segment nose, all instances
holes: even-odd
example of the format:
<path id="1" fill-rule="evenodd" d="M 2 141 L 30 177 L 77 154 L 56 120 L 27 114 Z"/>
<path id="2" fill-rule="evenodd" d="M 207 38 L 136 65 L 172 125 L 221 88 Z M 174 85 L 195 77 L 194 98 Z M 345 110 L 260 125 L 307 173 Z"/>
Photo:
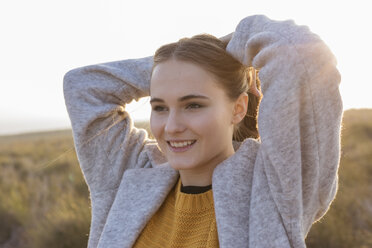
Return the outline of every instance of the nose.
<path id="1" fill-rule="evenodd" d="M 170 111 L 170 112 L 166 121 L 165 127 L 164 129 L 166 133 L 179 133 L 184 131 L 186 126 L 185 126 L 184 122 L 179 114 L 178 114 L 174 111 Z"/>

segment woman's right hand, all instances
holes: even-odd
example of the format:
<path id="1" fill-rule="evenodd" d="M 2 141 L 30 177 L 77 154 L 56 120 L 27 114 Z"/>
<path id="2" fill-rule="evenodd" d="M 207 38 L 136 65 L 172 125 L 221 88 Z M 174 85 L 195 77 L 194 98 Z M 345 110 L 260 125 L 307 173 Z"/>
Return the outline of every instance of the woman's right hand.
<path id="1" fill-rule="evenodd" d="M 230 41 L 234 33 L 235 32 L 233 32 L 229 34 L 219 38 L 222 42 L 227 43 Z"/>

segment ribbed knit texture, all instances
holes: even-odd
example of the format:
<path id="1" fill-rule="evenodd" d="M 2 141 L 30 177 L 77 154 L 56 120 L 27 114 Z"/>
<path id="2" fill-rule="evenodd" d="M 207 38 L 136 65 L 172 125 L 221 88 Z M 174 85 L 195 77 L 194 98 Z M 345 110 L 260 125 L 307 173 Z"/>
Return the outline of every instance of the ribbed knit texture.
<path id="1" fill-rule="evenodd" d="M 198 194 L 188 194 L 180 192 L 181 182 L 180 179 L 167 197 L 164 203 L 148 223 L 137 240 L 134 246 L 136 248 L 163 248 L 170 247 L 179 248 L 183 247 L 194 248 L 211 248 L 219 247 L 218 240 L 215 214 L 214 211 L 213 194 L 212 190 Z"/>

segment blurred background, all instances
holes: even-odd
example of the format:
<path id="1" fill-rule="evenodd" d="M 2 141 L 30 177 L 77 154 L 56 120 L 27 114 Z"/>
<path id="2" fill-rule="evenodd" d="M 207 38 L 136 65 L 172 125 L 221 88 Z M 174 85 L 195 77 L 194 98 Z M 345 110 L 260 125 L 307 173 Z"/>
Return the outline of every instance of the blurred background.
<path id="1" fill-rule="evenodd" d="M 0 1 L 0 69 L 0 134 L 9 134 L 22 132 L 68 128 L 70 124 L 64 104 L 62 85 L 63 76 L 68 70 L 85 65 L 152 55 L 161 45 L 204 32 L 220 37 L 233 31 L 240 20 L 249 15 L 263 14 L 273 19 L 280 20 L 293 19 L 297 24 L 309 26 L 312 31 L 320 35 L 336 56 L 342 76 L 341 93 L 343 97 L 345 110 L 352 108 L 372 108 L 372 104 L 369 60 L 372 56 L 372 35 L 370 29 L 372 18 L 369 12 L 368 1 L 355 0 L 352 4 L 345 1 L 259 1 L 250 1 L 244 0 L 227 2 L 223 1 L 196 1 L 178 2 L 174 1 L 76 0 L 55 1 L 39 0 L 30 1 L 22 0 Z M 149 114 L 149 103 L 144 99 L 138 104 L 134 105 L 131 112 L 134 119 L 139 120 L 147 119 Z"/>
<path id="2" fill-rule="evenodd" d="M 307 238 L 308 247 L 372 247 L 372 104 L 369 60 L 372 56 L 372 34 L 369 27 L 372 22 L 368 1 L 356 0 L 351 3 L 347 1 L 292 1 L 288 0 L 236 1 L 179 1 L 71 0 L 59 1 L 33 0 L 0 1 L 0 170 L 0 232 L 0 247 L 85 247 L 90 223 L 89 195 L 76 158 L 71 135 L 70 123 L 64 103 L 62 81 L 64 74 L 71 69 L 82 66 L 112 61 L 149 56 L 161 45 L 200 33 L 208 33 L 220 37 L 232 32 L 240 20 L 249 15 L 263 14 L 274 20 L 292 19 L 298 24 L 308 26 L 324 40 L 336 56 L 342 77 L 340 89 L 345 109 L 343 128 L 339 192 L 327 216 L 314 226 Z M 150 112 L 148 97 L 129 105 L 128 109 L 138 126 L 146 128 Z"/>

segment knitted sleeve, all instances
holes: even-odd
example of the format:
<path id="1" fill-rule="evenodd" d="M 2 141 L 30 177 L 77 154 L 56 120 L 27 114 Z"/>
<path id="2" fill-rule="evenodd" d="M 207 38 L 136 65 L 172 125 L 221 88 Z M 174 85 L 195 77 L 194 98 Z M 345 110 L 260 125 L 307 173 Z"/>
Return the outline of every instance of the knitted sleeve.
<path id="1" fill-rule="evenodd" d="M 292 21 L 274 21 L 262 16 L 252 16 L 244 19 L 239 23 L 233 36 L 227 47 L 228 52 L 245 64 L 259 69 L 259 75 L 263 95 L 258 116 L 258 127 L 261 138 L 261 143 L 255 163 L 250 214 L 250 247 L 256 247 L 255 245 L 265 240 L 273 246 L 275 235 L 269 227 L 274 222 L 266 217 L 270 211 L 278 211 L 290 243 L 294 247 L 304 247 L 304 240 L 312 224 L 324 215 L 335 196 L 337 189 L 337 174 L 340 152 L 340 132 L 342 112 L 342 103 L 339 92 L 340 75 L 336 67 L 336 61 L 329 49 L 319 37 L 311 32 L 306 26 L 298 26 Z M 303 236 L 296 236 L 299 232 Z"/>
<path id="2" fill-rule="evenodd" d="M 149 86 L 152 63 L 152 57 L 145 58 L 125 60 L 87 66 L 70 70 L 64 77 L 64 93 L 65 101 L 72 126 L 74 141 L 80 165 L 87 183 L 92 194 L 98 193 L 117 188 L 120 182 L 125 169 L 129 168 L 150 166 L 145 147 L 155 143 L 148 139 L 145 130 L 135 128 L 129 115 L 125 110 L 125 105 L 131 101 L 149 94 Z"/>

